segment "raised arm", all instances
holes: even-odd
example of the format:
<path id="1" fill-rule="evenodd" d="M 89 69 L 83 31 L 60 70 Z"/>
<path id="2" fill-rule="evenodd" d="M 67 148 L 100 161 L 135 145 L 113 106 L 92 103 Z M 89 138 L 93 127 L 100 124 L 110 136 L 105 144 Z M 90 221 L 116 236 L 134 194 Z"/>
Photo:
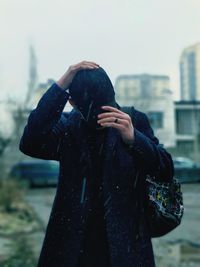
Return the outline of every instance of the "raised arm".
<path id="1" fill-rule="evenodd" d="M 46 159 L 59 160 L 59 144 L 62 138 L 64 132 L 65 126 L 64 122 L 69 114 L 66 113 L 66 118 L 62 113 L 65 105 L 69 97 L 67 93 L 55 83 L 46 91 L 46 92 L 42 97 L 39 102 L 36 108 L 32 110 L 30 114 L 22 136 L 20 142 L 19 147 L 20 151 L 27 155 L 38 158 Z"/>
<path id="2" fill-rule="evenodd" d="M 66 90 L 69 86 L 77 72 L 82 69 L 93 69 L 99 67 L 96 63 L 84 61 L 83 62 L 70 66 L 69 68 L 60 79 L 49 88 L 44 94 L 39 101 L 36 108 L 32 110 L 30 114 L 22 136 L 20 140 L 19 147 L 20 151 L 27 155 L 38 158 L 56 160 L 60 161 L 60 143 L 67 130 L 67 124 L 70 113 L 64 113 L 63 110 L 65 105 L 70 97 L 69 93 Z"/>

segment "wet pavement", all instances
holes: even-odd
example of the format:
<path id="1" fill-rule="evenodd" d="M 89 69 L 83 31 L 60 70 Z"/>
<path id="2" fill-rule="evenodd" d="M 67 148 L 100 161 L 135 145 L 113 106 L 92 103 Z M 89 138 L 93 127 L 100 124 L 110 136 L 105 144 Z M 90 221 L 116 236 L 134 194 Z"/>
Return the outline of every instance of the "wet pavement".
<path id="1" fill-rule="evenodd" d="M 152 239 L 154 248 L 154 252 L 156 257 L 157 267 L 179 267 L 200 266 L 200 232 L 199 228 L 200 216 L 200 184 L 183 184 L 182 187 L 184 204 L 185 210 L 181 225 L 174 230 L 170 233 L 160 238 L 156 238 Z M 48 221 L 49 217 L 55 193 L 56 188 L 44 188 L 40 189 L 33 189 L 28 191 L 27 200 L 34 208 L 38 214 L 43 223 L 44 231 Z M 36 238 L 37 242 L 41 243 L 36 245 L 40 248 L 44 233 Z"/>

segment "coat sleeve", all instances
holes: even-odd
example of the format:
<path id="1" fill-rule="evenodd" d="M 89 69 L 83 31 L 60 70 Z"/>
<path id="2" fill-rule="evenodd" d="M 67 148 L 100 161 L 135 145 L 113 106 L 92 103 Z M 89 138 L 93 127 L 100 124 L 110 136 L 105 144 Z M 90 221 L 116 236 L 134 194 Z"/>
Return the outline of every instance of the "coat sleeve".
<path id="1" fill-rule="evenodd" d="M 134 131 L 135 137 L 133 144 L 129 146 L 124 143 L 125 147 L 126 147 L 127 151 L 133 155 L 136 161 L 138 167 L 143 171 L 149 174 L 154 176 L 159 181 L 170 182 L 174 175 L 174 167 L 171 155 L 166 150 L 163 145 L 159 143 L 159 139 L 154 135 L 154 132 L 150 125 L 147 115 L 143 112 L 139 112 L 137 119 L 137 127 L 134 127 Z"/>
<path id="2" fill-rule="evenodd" d="M 44 93 L 44 94 L 39 101 L 36 108 L 31 111 L 24 129 L 19 145 L 19 150 L 25 154 L 29 156 L 43 159 L 60 161 L 60 143 L 63 136 L 67 134 L 65 131 L 66 129 L 66 124 L 69 114 L 67 111 L 66 113 L 62 112 L 66 103 L 67 103 L 69 97 L 67 93 L 55 83 Z"/>

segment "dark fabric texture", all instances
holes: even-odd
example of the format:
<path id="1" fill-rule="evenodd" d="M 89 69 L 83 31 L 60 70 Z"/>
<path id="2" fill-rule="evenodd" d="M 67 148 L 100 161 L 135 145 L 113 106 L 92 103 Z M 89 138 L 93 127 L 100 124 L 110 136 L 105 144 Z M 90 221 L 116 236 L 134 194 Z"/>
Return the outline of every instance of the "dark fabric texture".
<path id="1" fill-rule="evenodd" d="M 108 244 L 106 229 L 105 214 L 105 210 L 103 204 L 103 194 L 102 187 L 103 189 L 102 180 L 102 165 L 104 153 L 104 142 L 106 135 L 107 131 L 106 130 L 101 130 L 91 131 L 88 137 L 88 141 L 91 161 L 91 178 L 90 185 L 90 198 L 91 206 L 86 224 L 86 229 L 78 264 L 77 267 L 111 267 L 110 262 L 110 254 Z"/>
<path id="2" fill-rule="evenodd" d="M 42 97 L 37 106 L 30 114 L 19 144 L 20 151 L 29 156 L 43 159 L 60 161 L 60 169 L 56 193 L 37 267 L 77 267 L 79 256 L 82 251 L 82 246 L 86 231 L 91 207 L 91 186 L 89 182 L 92 178 L 91 173 L 92 166 L 88 143 L 88 129 L 79 112 L 74 109 L 70 112 L 62 112 L 68 99 L 68 94 L 54 83 Z M 155 266 L 150 229 L 147 222 L 145 211 L 145 206 L 138 200 L 145 196 L 144 180 L 137 175 L 138 171 L 148 173 L 157 173 L 159 179 L 171 180 L 173 176 L 173 166 L 171 155 L 159 143 L 158 139 L 154 136 L 153 131 L 149 124 L 147 117 L 143 112 L 135 110 L 137 117 L 137 127 L 135 133 L 134 145 L 131 149 L 127 149 L 118 130 L 111 127 L 107 128 L 107 132 L 104 144 L 104 154 L 102 162 L 102 192 L 105 222 L 111 263 L 111 267 L 151 267 Z"/>

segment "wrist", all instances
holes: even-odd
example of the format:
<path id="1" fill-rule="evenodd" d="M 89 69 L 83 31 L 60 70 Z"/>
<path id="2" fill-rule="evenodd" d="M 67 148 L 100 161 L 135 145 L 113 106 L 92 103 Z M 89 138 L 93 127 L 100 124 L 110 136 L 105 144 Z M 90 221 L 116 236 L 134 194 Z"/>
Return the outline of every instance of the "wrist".
<path id="1" fill-rule="evenodd" d="M 63 91 L 68 95 L 69 98 L 70 96 L 69 89 L 67 88 L 64 87 L 66 86 L 62 86 L 62 83 L 56 82 L 54 83 Z"/>
<path id="2" fill-rule="evenodd" d="M 67 80 L 66 80 L 64 76 L 63 76 L 56 82 L 59 87 L 64 90 L 67 90 L 70 84 L 71 83 Z"/>
<path id="3" fill-rule="evenodd" d="M 129 138 L 125 138 L 127 139 L 123 138 L 123 142 L 127 145 L 130 146 L 128 145 L 132 146 L 135 140 L 135 133 L 133 128 L 132 136 Z"/>

